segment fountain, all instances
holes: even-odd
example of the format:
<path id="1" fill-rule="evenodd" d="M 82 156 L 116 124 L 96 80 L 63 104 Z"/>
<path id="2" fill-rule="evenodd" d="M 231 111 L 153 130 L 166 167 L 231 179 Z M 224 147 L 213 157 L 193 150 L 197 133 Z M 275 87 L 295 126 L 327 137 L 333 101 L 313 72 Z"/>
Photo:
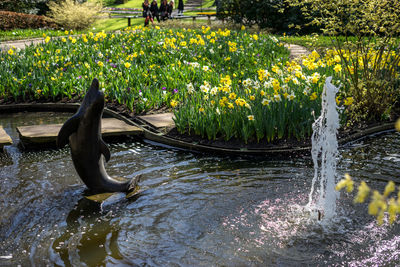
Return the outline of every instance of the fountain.
<path id="1" fill-rule="evenodd" d="M 328 160 L 337 157 L 335 136 L 336 126 L 329 118 L 335 118 L 333 103 L 334 90 L 327 90 L 325 118 L 318 119 L 315 126 L 327 135 L 316 138 L 319 144 L 314 150 L 321 158 L 316 160 L 320 169 L 314 181 L 310 179 L 315 173 L 311 157 L 275 159 L 260 157 L 227 157 L 193 153 L 155 146 L 135 139 L 108 145 L 112 156 L 107 165 L 107 172 L 111 177 L 122 176 L 129 179 L 144 174 L 140 185 L 144 193 L 135 200 L 122 198 L 101 207 L 84 197 L 85 186 L 76 174 L 68 149 L 22 152 L 17 148 L 18 134 L 15 129 L 20 125 L 64 122 L 71 114 L 22 113 L 18 114 L 0 114 L 0 124 L 12 138 L 14 145 L 5 147 L 6 153 L 0 153 L 0 188 L 2 196 L 0 226 L 0 266 L 53 266 L 141 265 L 158 266 L 182 265 L 195 266 L 211 265 L 216 266 L 299 266 L 303 265 L 374 266 L 394 266 L 400 262 L 400 224 L 377 226 L 374 217 L 366 215 L 366 204 L 355 210 L 352 196 L 343 195 L 332 197 L 327 193 L 319 200 L 318 192 L 333 192 L 334 173 L 355 173 L 354 177 L 368 181 L 372 188 L 383 188 L 387 183 L 376 178 L 387 180 L 400 176 L 399 163 L 400 133 L 392 133 L 357 142 L 354 146 L 339 149 L 341 162 Z M 316 223 L 304 209 L 308 202 L 311 209 L 323 211 L 322 223 Z M 336 218 L 330 227 L 324 227 L 332 218 Z M 320 176 L 331 177 L 321 182 Z"/>
<path id="2" fill-rule="evenodd" d="M 319 219 L 322 217 L 325 222 L 331 220 L 336 214 L 336 202 L 339 193 L 335 190 L 336 180 L 336 168 L 338 156 L 338 150 L 337 131 L 339 127 L 339 117 L 336 104 L 336 93 L 340 90 L 331 83 L 332 77 L 328 77 L 325 83 L 324 90 L 322 94 L 322 103 L 321 114 L 313 124 L 312 145 L 312 157 L 314 165 L 314 175 L 309 196 L 307 207 L 310 211 L 317 210 Z M 318 181 L 319 183 L 319 188 L 315 188 Z"/>

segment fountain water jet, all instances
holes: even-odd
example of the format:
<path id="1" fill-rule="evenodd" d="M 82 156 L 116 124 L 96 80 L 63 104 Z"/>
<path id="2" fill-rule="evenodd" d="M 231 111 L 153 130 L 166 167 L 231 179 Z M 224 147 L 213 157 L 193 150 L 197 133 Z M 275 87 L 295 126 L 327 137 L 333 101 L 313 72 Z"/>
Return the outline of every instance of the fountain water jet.
<path id="1" fill-rule="evenodd" d="M 338 154 L 338 150 L 337 131 L 339 127 L 339 117 L 336 102 L 336 93 L 340 90 L 331 83 L 332 77 L 328 77 L 325 83 L 324 90 L 322 94 L 322 105 L 321 114 L 317 120 L 312 125 L 313 130 L 312 141 L 312 155 L 314 166 L 314 176 L 312 182 L 311 190 L 309 196 L 309 201 L 306 207 L 311 211 L 315 211 L 322 212 L 323 216 L 323 222 L 330 221 L 336 214 L 336 200 L 339 194 L 335 189 L 336 179 L 336 169 Z M 319 189 L 315 186 L 319 180 Z"/>

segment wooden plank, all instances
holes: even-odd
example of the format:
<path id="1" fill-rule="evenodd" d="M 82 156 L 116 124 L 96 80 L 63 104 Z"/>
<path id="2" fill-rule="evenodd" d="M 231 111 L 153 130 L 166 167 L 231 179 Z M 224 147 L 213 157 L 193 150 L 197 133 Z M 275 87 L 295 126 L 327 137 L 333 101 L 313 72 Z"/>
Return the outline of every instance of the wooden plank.
<path id="1" fill-rule="evenodd" d="M 10 136 L 6 133 L 2 126 L 0 126 L 0 150 L 2 150 L 5 145 L 10 145 L 12 144 L 12 140 Z"/>
<path id="2" fill-rule="evenodd" d="M 139 116 L 140 119 L 144 121 L 157 128 L 174 127 L 175 125 L 174 121 L 173 120 L 174 114 L 172 113 L 162 113 L 164 114 L 159 114 L 149 115 Z"/>
<path id="3" fill-rule="evenodd" d="M 46 124 L 44 125 L 22 126 L 17 128 L 21 141 L 25 147 L 34 144 L 55 143 L 57 135 L 63 124 Z M 115 137 L 129 135 L 138 135 L 142 134 L 142 130 L 138 127 L 130 125 L 120 120 L 112 118 L 102 118 L 102 132 L 103 136 L 110 137 Z"/>

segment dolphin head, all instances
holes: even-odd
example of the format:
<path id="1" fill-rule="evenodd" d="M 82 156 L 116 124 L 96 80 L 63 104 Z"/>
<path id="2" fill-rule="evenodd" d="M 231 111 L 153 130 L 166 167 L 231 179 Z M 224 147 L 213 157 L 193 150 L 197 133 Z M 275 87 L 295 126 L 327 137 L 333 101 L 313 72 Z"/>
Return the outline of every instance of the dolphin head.
<path id="1" fill-rule="evenodd" d="M 104 97 L 104 93 L 100 90 L 99 89 L 99 81 L 95 78 L 94 78 L 91 85 L 86 94 L 83 100 L 81 107 L 82 107 L 85 114 L 85 115 L 92 116 L 100 115 L 100 118 L 104 107 L 105 100 Z"/>

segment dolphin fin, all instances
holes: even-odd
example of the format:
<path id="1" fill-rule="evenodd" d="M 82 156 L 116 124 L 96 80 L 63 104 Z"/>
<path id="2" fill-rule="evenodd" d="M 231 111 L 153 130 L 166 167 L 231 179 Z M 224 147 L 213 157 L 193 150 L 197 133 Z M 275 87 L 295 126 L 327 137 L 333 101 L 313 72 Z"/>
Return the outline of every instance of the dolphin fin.
<path id="1" fill-rule="evenodd" d="M 111 156 L 110 150 L 109 149 L 105 142 L 101 139 L 100 140 L 100 151 L 104 156 L 107 163 L 110 160 Z"/>
<path id="2" fill-rule="evenodd" d="M 80 118 L 78 117 L 73 116 L 65 122 L 63 126 L 61 128 L 58 134 L 56 142 L 57 143 L 57 147 L 60 148 L 64 147 L 69 141 L 69 136 L 76 131 L 78 127 L 80 122 Z"/>

